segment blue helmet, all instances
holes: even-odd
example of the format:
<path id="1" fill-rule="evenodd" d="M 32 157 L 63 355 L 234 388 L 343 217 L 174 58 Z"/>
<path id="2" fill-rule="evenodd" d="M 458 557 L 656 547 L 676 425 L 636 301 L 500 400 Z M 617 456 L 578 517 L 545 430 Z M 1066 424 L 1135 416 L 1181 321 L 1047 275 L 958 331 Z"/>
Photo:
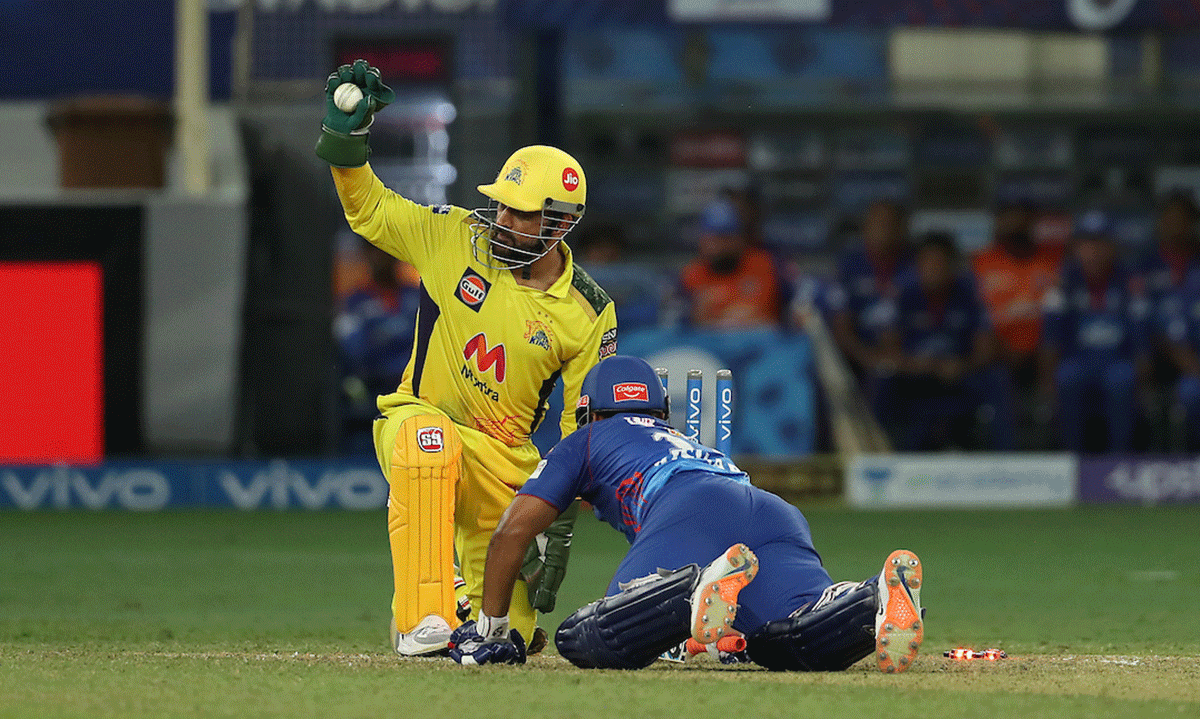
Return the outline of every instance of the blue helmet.
<path id="1" fill-rule="evenodd" d="M 590 422 L 592 412 L 631 412 L 648 413 L 655 410 L 663 412 L 664 418 L 669 417 L 669 402 L 658 376 L 648 363 L 638 357 L 622 355 L 614 355 L 593 366 L 584 379 L 576 412 L 577 426 L 582 427 Z"/>

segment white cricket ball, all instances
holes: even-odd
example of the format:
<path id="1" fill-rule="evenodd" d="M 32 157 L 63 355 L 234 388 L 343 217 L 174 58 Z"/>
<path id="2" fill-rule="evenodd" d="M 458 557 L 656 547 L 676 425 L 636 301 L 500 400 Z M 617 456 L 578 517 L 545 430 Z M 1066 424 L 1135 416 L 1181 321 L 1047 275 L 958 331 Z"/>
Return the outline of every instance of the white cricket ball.
<path id="1" fill-rule="evenodd" d="M 357 106 L 364 96 L 362 91 L 355 83 L 342 83 L 335 89 L 334 96 L 334 103 L 339 109 L 348 114 L 355 112 Z"/>

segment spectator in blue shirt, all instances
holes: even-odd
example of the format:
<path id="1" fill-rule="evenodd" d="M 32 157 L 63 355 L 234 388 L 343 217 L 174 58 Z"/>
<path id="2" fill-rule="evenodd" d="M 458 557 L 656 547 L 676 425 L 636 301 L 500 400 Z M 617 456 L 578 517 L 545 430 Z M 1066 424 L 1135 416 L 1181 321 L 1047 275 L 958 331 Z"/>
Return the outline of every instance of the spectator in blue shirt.
<path id="1" fill-rule="evenodd" d="M 915 253 L 915 273 L 901 285 L 891 311 L 890 325 L 881 332 L 881 343 L 894 363 L 893 399 L 904 419 L 898 442 L 902 450 L 930 450 L 943 448 L 948 442 L 970 447 L 977 417 L 986 416 L 990 421 L 990 446 L 997 451 L 1013 449 L 1014 432 L 1009 383 L 1006 373 L 997 361 L 996 341 L 971 275 L 960 268 L 959 252 L 952 235 L 933 231 L 922 238 Z"/>
<path id="2" fill-rule="evenodd" d="M 1160 203 L 1156 225 L 1154 246 L 1137 260 L 1136 271 L 1144 279 L 1147 299 L 1151 302 L 1151 327 L 1157 340 L 1166 336 L 1166 325 L 1179 311 L 1180 294 L 1189 275 L 1200 268 L 1200 240 L 1197 236 L 1196 225 L 1200 212 L 1190 191 L 1174 190 L 1165 195 Z"/>
<path id="3" fill-rule="evenodd" d="M 389 254 L 366 244 L 365 255 L 370 272 L 367 282 L 345 298 L 334 324 L 334 333 L 338 343 L 342 378 L 343 424 L 343 450 L 352 453 L 373 453 L 370 429 L 372 420 L 378 413 L 376 397 L 395 391 L 411 354 L 420 292 L 416 281 L 408 281 L 403 269 L 412 269 Z"/>
<path id="4" fill-rule="evenodd" d="M 868 207 L 861 222 L 862 245 L 847 248 L 839 260 L 836 280 L 823 299 L 830 319 L 830 333 L 860 379 L 879 421 L 886 427 L 898 422 L 897 407 L 891 400 L 893 379 L 888 372 L 877 371 L 882 355 L 879 340 L 880 331 L 890 323 L 897 291 L 904 278 L 912 273 L 912 259 L 908 239 L 908 217 L 906 209 L 891 201 L 877 200 Z"/>
<path id="5" fill-rule="evenodd" d="M 1191 274 L 1178 294 L 1178 301 L 1174 304 L 1172 314 L 1167 321 L 1168 352 L 1178 373 L 1178 378 L 1175 384 L 1175 398 L 1184 411 L 1186 449 L 1190 452 L 1200 451 L 1200 270 Z"/>
<path id="6" fill-rule="evenodd" d="M 888 313 L 902 281 L 912 272 L 912 259 L 908 242 L 907 211 L 894 202 L 880 200 L 872 203 L 865 212 L 862 224 L 862 245 L 846 249 L 839 260 L 836 285 L 830 288 L 826 301 L 833 318 L 831 330 L 840 348 L 858 371 L 870 373 L 879 358 L 879 332 L 892 321 Z"/>
<path id="7" fill-rule="evenodd" d="M 1060 287 L 1047 294 L 1043 334 L 1048 355 L 1055 364 L 1054 383 L 1064 447 L 1080 453 L 1097 445 L 1086 433 L 1090 420 L 1102 419 L 1107 429 L 1107 451 L 1130 452 L 1136 419 L 1136 395 L 1139 377 L 1148 373 L 1149 326 L 1150 304 L 1142 284 L 1119 262 L 1108 215 L 1096 210 L 1082 214 L 1076 224 L 1073 257 L 1065 264 Z"/>

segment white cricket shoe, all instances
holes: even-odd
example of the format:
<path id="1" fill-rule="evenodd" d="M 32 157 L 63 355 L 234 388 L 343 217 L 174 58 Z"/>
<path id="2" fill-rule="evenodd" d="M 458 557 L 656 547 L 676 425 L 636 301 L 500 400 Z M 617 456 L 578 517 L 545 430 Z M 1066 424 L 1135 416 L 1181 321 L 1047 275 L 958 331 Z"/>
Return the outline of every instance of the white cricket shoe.
<path id="1" fill-rule="evenodd" d="M 411 632 L 405 633 L 398 632 L 394 620 L 391 625 L 392 646 L 398 655 L 410 657 L 426 656 L 447 650 L 451 634 L 453 630 L 447 621 L 438 615 L 430 614 L 423 618 Z"/>
<path id="2" fill-rule="evenodd" d="M 757 575 L 758 561 L 754 553 L 744 544 L 739 543 L 731 547 L 702 570 L 698 583 L 691 596 L 691 624 L 692 638 L 701 644 L 713 643 L 732 630 L 731 625 L 736 615 L 738 593 Z"/>
<path id="3" fill-rule="evenodd" d="M 878 607 L 875 626 L 877 663 L 881 671 L 888 673 L 896 673 L 906 671 L 916 658 L 923 639 L 923 627 L 919 597 L 922 580 L 922 566 L 916 554 L 908 550 L 896 550 L 889 555 L 878 578 Z"/>

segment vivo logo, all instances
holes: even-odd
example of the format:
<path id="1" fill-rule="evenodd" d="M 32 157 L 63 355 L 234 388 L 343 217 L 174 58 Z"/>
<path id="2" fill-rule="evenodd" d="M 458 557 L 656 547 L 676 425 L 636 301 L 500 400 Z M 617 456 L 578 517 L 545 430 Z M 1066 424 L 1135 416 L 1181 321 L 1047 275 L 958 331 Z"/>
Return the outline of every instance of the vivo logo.
<path id="1" fill-rule="evenodd" d="M 323 472 L 314 482 L 300 472 L 289 467 L 286 462 L 272 462 L 266 469 L 255 473 L 246 481 L 230 471 L 220 472 L 219 484 L 235 507 L 246 510 L 268 506 L 278 509 L 286 509 L 296 503 L 306 509 L 321 509 L 331 504 L 344 509 L 362 510 L 384 507 L 387 496 L 386 481 L 380 472 L 361 469 Z"/>
<path id="2" fill-rule="evenodd" d="M 139 511 L 153 511 L 162 509 L 170 499 L 170 485 L 162 473 L 147 469 L 113 470 L 104 472 L 95 483 L 83 471 L 67 467 L 52 467 L 37 471 L 26 485 L 15 472 L 7 471 L 0 475 L 0 486 L 16 506 L 24 510 L 47 508 L 64 509 L 79 505 L 94 510 L 116 507 Z"/>

